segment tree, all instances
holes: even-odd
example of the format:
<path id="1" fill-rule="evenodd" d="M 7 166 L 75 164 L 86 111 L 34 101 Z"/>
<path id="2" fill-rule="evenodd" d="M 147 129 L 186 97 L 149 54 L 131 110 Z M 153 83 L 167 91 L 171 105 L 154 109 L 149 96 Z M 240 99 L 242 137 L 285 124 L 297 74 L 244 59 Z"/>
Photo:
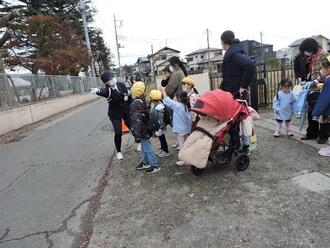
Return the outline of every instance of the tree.
<path id="1" fill-rule="evenodd" d="M 82 69 L 87 70 L 90 61 L 87 50 L 82 43 L 81 39 L 74 27 L 72 21 L 63 20 L 59 17 L 55 15 L 36 15 L 29 18 L 26 33 L 28 34 L 28 38 L 37 48 L 30 54 L 29 59 L 40 68 L 48 75 L 72 75 L 77 76 Z"/>
<path id="2" fill-rule="evenodd" d="M 3 0 L 0 8 L 0 16 L 14 10 L 20 10 L 21 15 L 14 20 L 9 26 L 10 30 L 12 30 L 13 34 L 10 40 L 9 44 L 5 44 L 8 51 L 5 55 L 6 58 L 5 63 L 12 67 L 19 65 L 24 67 L 29 70 L 34 74 L 38 74 L 39 68 L 38 64 L 33 63 L 30 57 L 38 49 L 37 45 L 33 43 L 29 36 L 27 24 L 30 17 L 41 15 L 56 15 L 63 21 L 71 21 L 72 24 L 80 38 L 81 44 L 83 41 L 83 28 L 79 4 L 79 0 L 73 0 L 69 1 L 63 0 L 54 0 L 50 1 L 46 0 L 23 0 L 15 2 L 14 4 L 7 0 Z M 85 12 L 87 17 L 87 21 L 91 22 L 95 11 L 90 4 L 92 0 L 85 0 Z M 7 38 L 6 42 L 8 42 Z"/>
<path id="3" fill-rule="evenodd" d="M 275 53 L 270 57 L 268 58 L 267 62 L 267 66 L 271 68 L 272 69 L 276 69 L 280 68 L 280 63 L 281 65 L 280 59 L 277 58 Z"/>

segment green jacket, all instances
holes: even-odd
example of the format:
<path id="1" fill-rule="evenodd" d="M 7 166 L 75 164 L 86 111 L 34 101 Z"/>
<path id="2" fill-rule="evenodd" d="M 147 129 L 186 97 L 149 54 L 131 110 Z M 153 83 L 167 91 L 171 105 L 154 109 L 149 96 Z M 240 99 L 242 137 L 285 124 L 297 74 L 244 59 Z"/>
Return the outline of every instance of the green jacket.
<path id="1" fill-rule="evenodd" d="M 170 78 L 168 85 L 167 85 L 165 90 L 167 95 L 172 99 L 179 93 L 182 92 L 182 81 L 185 76 L 182 70 L 181 69 L 177 69 L 179 70 L 174 71 Z"/>

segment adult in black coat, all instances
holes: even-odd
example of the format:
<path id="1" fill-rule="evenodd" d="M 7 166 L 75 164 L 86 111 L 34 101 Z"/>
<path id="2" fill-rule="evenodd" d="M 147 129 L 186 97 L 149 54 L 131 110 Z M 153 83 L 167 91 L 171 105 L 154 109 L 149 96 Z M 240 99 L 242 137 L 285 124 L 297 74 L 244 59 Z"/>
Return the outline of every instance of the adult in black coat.
<path id="1" fill-rule="evenodd" d="M 294 60 L 294 71 L 296 79 L 300 82 L 314 81 L 315 84 L 322 81 L 322 77 L 317 78 L 318 74 L 320 74 L 319 70 L 313 70 L 313 58 L 319 54 L 320 46 L 316 40 L 312 38 L 306 38 L 301 44 L 299 48 L 299 52 L 296 56 Z M 306 135 L 300 139 L 305 140 L 318 139 L 318 143 L 322 144 L 326 143 L 328 139 L 326 133 L 325 125 L 317 123 L 319 122 L 313 119 L 312 112 L 320 93 L 318 90 L 312 90 L 309 94 L 307 98 L 308 106 L 308 126 L 306 131 Z M 316 58 L 315 61 L 314 63 L 318 63 Z"/>
<path id="2" fill-rule="evenodd" d="M 256 67 L 254 63 L 251 59 L 244 55 L 244 50 L 242 45 L 239 40 L 235 38 L 235 34 L 229 30 L 222 33 L 221 38 L 222 46 L 226 51 L 223 62 L 222 69 L 223 80 L 220 89 L 232 93 L 235 98 L 241 98 L 243 92 L 247 90 L 250 85 L 255 78 L 256 71 Z"/>
<path id="3" fill-rule="evenodd" d="M 108 115 L 113 126 L 115 134 L 114 139 L 115 144 L 117 153 L 117 160 L 123 160 L 123 154 L 121 153 L 122 129 L 122 119 L 130 130 L 131 125 L 130 116 L 130 105 L 132 101 L 132 98 L 129 91 L 125 85 L 125 84 L 121 82 L 117 82 L 114 74 L 110 72 L 106 72 L 102 74 L 101 79 L 106 86 L 103 88 L 91 88 L 91 94 L 95 94 L 100 96 L 105 97 L 109 105 L 108 108 Z"/>

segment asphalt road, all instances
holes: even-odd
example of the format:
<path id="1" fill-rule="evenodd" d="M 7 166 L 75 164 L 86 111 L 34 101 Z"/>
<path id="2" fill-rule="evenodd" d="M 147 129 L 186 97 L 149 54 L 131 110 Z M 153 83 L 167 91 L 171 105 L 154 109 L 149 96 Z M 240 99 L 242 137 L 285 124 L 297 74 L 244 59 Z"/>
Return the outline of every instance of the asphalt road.
<path id="1" fill-rule="evenodd" d="M 78 242 L 81 231 L 81 218 L 86 211 L 90 200 L 93 196 L 98 183 L 109 163 L 114 151 L 109 121 L 106 115 L 106 102 L 101 101 L 82 107 L 49 122 L 44 123 L 22 135 L 22 140 L 7 144 L 0 144 L 0 248 L 22 247 L 26 248 L 51 247 L 69 247 Z"/>

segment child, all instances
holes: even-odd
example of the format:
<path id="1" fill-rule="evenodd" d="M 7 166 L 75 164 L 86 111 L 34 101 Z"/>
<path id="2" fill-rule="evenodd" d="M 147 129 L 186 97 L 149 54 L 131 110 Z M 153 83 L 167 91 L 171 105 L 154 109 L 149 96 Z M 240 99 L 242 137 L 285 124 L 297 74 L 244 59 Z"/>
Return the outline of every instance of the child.
<path id="1" fill-rule="evenodd" d="M 199 97 L 198 92 L 195 88 L 195 83 L 193 79 L 189 77 L 185 77 L 182 81 L 182 87 L 183 91 L 187 92 L 189 99 L 191 108 L 192 107 L 195 105 L 196 101 Z M 192 122 L 193 122 L 192 126 L 192 130 L 194 130 L 197 124 L 198 120 L 198 116 L 196 113 L 192 113 Z"/>
<path id="2" fill-rule="evenodd" d="M 189 98 L 187 92 L 182 91 L 184 92 L 179 93 L 178 98 L 178 102 L 173 100 L 169 97 L 167 95 L 164 89 L 165 88 L 161 88 L 161 91 L 164 97 L 163 103 L 171 109 L 173 110 L 173 132 L 176 134 L 177 138 L 177 142 L 179 145 L 179 147 L 181 150 L 188 136 L 191 132 L 192 122 L 192 115 L 190 109 L 190 105 Z M 185 162 L 180 160 L 175 163 L 180 166 L 181 166 L 185 164 Z"/>
<path id="3" fill-rule="evenodd" d="M 289 136 L 293 136 L 293 132 L 292 134 L 290 126 L 291 121 L 294 111 L 294 107 L 295 99 L 294 95 L 291 90 L 292 86 L 292 82 L 286 78 L 281 80 L 280 84 L 281 90 L 279 90 L 273 101 L 273 108 L 275 113 L 276 125 L 274 136 L 276 138 L 281 136 L 281 130 L 283 121 L 285 122 L 286 126 L 286 134 Z"/>
<path id="4" fill-rule="evenodd" d="M 160 151 L 158 155 L 161 158 L 169 156 L 169 153 L 168 146 L 165 134 L 166 134 L 166 125 L 164 121 L 165 113 L 165 106 L 162 102 L 162 93 L 158 90 L 151 90 L 149 97 L 150 95 L 151 107 L 150 105 L 151 110 L 154 109 L 156 110 L 158 114 L 158 118 L 159 130 L 156 131 L 156 136 L 159 137 L 161 147 Z"/>
<path id="5" fill-rule="evenodd" d="M 136 142 L 137 143 L 141 143 L 142 156 L 142 160 L 137 167 L 138 170 L 142 170 L 146 169 L 149 175 L 158 172 L 160 169 L 158 162 L 150 141 L 152 134 L 148 128 L 149 113 L 144 95 L 145 91 L 145 86 L 143 82 L 137 82 L 132 85 L 131 92 L 134 98 L 135 97 L 130 107 L 131 119 L 131 130 Z"/>
<path id="6" fill-rule="evenodd" d="M 320 127 L 324 130 L 322 131 L 327 137 L 326 142 L 330 134 L 330 54 L 328 53 L 324 53 L 321 58 L 322 62 L 321 61 L 322 65 L 323 68 L 321 73 L 325 76 L 323 87 L 321 93 L 317 102 L 312 112 L 313 119 L 319 119 L 319 121 L 323 125 Z M 330 157 L 330 146 L 323 148 L 319 151 L 319 155 L 323 156 Z"/>

